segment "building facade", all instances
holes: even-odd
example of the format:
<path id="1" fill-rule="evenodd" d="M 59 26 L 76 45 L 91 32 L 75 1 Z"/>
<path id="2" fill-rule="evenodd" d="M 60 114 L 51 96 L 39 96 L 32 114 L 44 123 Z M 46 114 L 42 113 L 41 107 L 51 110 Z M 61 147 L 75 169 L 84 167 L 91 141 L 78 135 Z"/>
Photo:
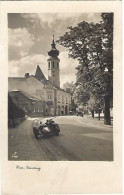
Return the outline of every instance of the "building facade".
<path id="1" fill-rule="evenodd" d="M 26 112 L 24 113 L 32 116 L 35 115 L 43 116 L 44 114 L 44 108 L 45 110 L 44 102 L 34 97 L 33 97 L 27 93 L 23 91 L 17 90 L 19 89 L 13 89 L 15 90 L 11 90 L 9 93 L 9 95 L 13 101 L 14 104 L 19 108 L 23 109 Z"/>
<path id="2" fill-rule="evenodd" d="M 11 95 L 13 90 L 14 92 L 14 89 L 19 90 L 23 93 L 27 93 L 35 99 L 39 100 L 41 105 L 39 109 L 43 111 L 43 115 L 50 116 L 63 115 L 67 115 L 70 113 L 71 107 L 71 97 L 70 93 L 67 92 L 60 88 L 60 60 L 58 57 L 60 52 L 56 49 L 56 45 L 54 41 L 54 37 L 51 45 L 51 49 L 48 53 L 49 56 L 47 60 L 48 64 L 48 79 L 45 77 L 39 65 L 38 65 L 34 76 L 32 75 L 28 75 L 30 74 L 26 72 L 25 77 L 18 78 L 20 77 L 13 77 L 9 78 L 8 83 L 8 88 Z"/>

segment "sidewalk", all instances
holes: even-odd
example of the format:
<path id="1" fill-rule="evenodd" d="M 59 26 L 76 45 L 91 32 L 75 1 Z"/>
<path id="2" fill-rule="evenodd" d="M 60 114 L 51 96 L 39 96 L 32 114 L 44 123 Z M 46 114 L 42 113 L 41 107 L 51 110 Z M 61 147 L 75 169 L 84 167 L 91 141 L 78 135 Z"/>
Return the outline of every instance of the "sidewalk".
<path id="1" fill-rule="evenodd" d="M 89 123 L 94 125 L 106 127 L 111 128 L 113 128 L 113 119 L 111 119 L 111 125 L 105 125 L 104 123 L 104 119 L 102 116 L 100 120 L 99 121 L 97 117 L 94 117 L 94 120 L 91 116 L 85 115 L 83 116 L 85 117 L 81 117 L 85 119 L 85 121 Z"/>

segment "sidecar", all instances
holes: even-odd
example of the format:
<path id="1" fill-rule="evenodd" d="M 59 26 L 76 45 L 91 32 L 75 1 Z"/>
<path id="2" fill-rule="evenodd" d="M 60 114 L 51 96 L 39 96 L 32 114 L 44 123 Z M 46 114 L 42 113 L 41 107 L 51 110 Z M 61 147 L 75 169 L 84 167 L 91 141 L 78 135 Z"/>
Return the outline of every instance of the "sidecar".
<path id="1" fill-rule="evenodd" d="M 33 122 L 33 132 L 35 136 L 36 139 L 40 137 L 41 135 L 41 133 L 39 127 L 41 125 L 41 121 L 39 119 L 35 119 Z"/>

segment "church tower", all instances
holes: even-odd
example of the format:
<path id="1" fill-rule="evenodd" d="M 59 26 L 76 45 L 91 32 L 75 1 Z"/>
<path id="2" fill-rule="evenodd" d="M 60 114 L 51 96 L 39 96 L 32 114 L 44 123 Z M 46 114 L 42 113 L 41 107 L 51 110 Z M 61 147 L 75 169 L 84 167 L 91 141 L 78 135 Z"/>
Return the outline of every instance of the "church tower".
<path id="1" fill-rule="evenodd" d="M 47 61 L 48 61 L 48 77 L 49 77 L 48 79 L 54 84 L 56 85 L 54 86 L 60 87 L 60 83 L 59 70 L 60 72 L 59 65 L 60 59 L 58 58 L 59 52 L 56 48 L 56 45 L 54 41 L 54 34 L 53 36 L 53 40 L 51 46 L 52 47 L 50 51 L 48 53 L 49 57 Z"/>

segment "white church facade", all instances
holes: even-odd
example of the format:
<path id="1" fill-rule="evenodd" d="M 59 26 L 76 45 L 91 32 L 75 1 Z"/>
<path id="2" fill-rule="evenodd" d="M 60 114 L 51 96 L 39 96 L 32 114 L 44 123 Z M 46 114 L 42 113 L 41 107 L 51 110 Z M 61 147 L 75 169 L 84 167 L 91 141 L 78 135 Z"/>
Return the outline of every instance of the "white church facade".
<path id="1" fill-rule="evenodd" d="M 32 112 L 34 113 L 28 113 L 30 114 L 34 114 L 38 112 L 39 111 L 43 115 L 50 116 L 63 115 L 67 115 L 70 113 L 71 107 L 71 95 L 67 92 L 64 90 L 60 88 L 60 60 L 58 57 L 60 52 L 56 49 L 56 45 L 54 41 L 54 37 L 53 36 L 53 41 L 51 45 L 51 49 L 48 53 L 49 56 L 47 61 L 48 63 L 48 78 L 47 80 L 38 64 L 35 75 L 28 75 L 30 74 L 26 72 L 25 77 L 9 77 L 8 82 L 8 87 L 9 93 L 13 100 L 14 102 L 14 93 L 16 97 L 16 103 L 17 101 L 17 91 L 20 91 L 29 94 L 30 97 L 32 97 Z M 26 106 L 23 101 L 23 104 L 19 103 L 20 107 L 26 111 Z M 40 101 L 42 105 L 40 107 L 41 110 L 38 110 L 36 106 L 37 102 L 38 100 L 38 105 Z M 35 98 L 35 100 L 33 103 L 33 98 Z M 19 97 L 19 101 L 21 101 L 20 99 Z"/>

